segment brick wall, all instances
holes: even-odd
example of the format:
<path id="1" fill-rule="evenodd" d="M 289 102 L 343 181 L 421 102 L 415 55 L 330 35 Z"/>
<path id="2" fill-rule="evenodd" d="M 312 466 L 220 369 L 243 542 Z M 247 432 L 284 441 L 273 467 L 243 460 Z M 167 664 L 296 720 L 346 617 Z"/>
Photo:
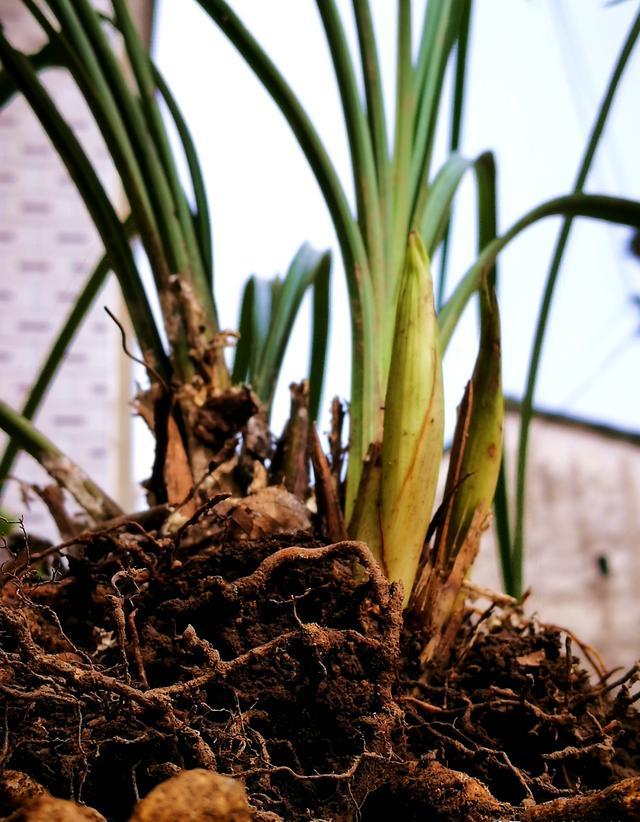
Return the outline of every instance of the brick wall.
<path id="1" fill-rule="evenodd" d="M 76 190 L 35 116 L 19 96 L 0 112 L 0 388 L 3 399 L 19 410 L 49 347 L 77 295 L 102 253 L 101 243 Z M 128 402 L 131 392 L 130 365 L 121 350 L 119 333 L 103 310 L 105 304 L 121 319 L 127 319 L 116 284 L 110 279 L 76 339 L 36 420 L 38 426 L 125 507 L 131 506 L 130 428 Z M 49 70 L 41 77 L 94 163 L 99 175 L 115 201 L 121 200 L 117 178 L 104 143 L 69 75 L 61 70 Z M 0 19 L 10 40 L 23 49 L 34 50 L 43 42 L 43 34 L 22 5 L 13 0 L 0 0 Z M 34 534 L 53 536 L 56 532 L 47 513 L 38 502 L 26 503 L 19 484 L 12 482 L 2 503 L 10 512 L 24 514 L 27 527 Z M 14 476 L 29 483 L 47 483 L 47 478 L 33 460 L 23 455 L 14 466 Z M 140 15 L 150 4 L 138 3 L 135 10 Z"/>
<path id="2" fill-rule="evenodd" d="M 528 467 L 525 583 L 533 589 L 526 610 L 538 612 L 542 620 L 567 627 L 601 652 L 607 664 L 629 666 L 640 657 L 640 491 L 640 438 L 552 418 L 539 417 L 532 425 Z M 474 581 L 500 589 L 495 543 L 492 534 L 487 534 L 474 573 Z M 517 416 L 508 414 L 505 431 L 510 466 L 513 470 L 518 429 Z"/>

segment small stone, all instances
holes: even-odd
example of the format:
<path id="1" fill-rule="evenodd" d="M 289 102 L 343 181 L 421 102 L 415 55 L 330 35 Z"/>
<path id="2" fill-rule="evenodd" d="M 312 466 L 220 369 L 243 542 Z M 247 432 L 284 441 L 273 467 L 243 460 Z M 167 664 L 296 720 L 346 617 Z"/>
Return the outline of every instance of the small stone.
<path id="1" fill-rule="evenodd" d="M 32 800 L 7 818 L 7 822 L 106 822 L 105 818 L 95 810 L 88 807 L 79 805 L 71 801 L 55 798 L 48 795 L 43 795 Z"/>
<path id="2" fill-rule="evenodd" d="M 130 822 L 174 822 L 179 819 L 183 822 L 251 822 L 251 813 L 243 785 L 237 780 L 203 769 L 194 769 L 185 771 L 159 784 L 142 800 L 137 804 Z"/>
<path id="3" fill-rule="evenodd" d="M 6 815 L 36 798 L 47 793 L 43 786 L 23 772 L 11 769 L 4 769 L 0 775 L 0 815 Z"/>

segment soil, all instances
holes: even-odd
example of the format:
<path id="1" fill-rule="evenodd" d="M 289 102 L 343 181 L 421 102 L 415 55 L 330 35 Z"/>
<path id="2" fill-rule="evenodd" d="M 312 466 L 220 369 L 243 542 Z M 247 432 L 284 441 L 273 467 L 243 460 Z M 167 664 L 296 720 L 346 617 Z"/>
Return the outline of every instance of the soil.
<path id="1" fill-rule="evenodd" d="M 0 605 L 0 763 L 0 816 L 27 819 L 53 818 L 18 810 L 30 796 L 46 793 L 89 806 L 113 822 L 146 818 L 136 803 L 160 783 L 186 770 L 200 769 L 234 777 L 244 785 L 254 820 L 383 820 L 393 815 L 400 820 L 640 820 L 640 720 L 636 710 L 638 667 L 623 675 L 588 675 L 574 655 L 571 636 L 491 603 L 484 613 L 470 608 L 447 669 L 424 670 L 418 660 L 426 638 L 402 615 L 400 591 L 386 580 L 364 544 L 346 541 L 328 545 L 306 530 L 250 540 L 242 536 L 227 508 L 215 499 L 170 537 L 128 519 L 71 540 L 84 549 L 59 578 L 43 579 L 38 568 L 57 553 L 46 548 L 5 574 Z"/>

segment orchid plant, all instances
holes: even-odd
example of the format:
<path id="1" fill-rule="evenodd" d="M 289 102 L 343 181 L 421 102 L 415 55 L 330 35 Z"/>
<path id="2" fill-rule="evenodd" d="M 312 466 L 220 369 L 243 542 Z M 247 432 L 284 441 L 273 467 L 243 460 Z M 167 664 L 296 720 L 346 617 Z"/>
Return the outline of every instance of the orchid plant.
<path id="1" fill-rule="evenodd" d="M 471 159 L 459 153 L 473 0 L 429 0 L 414 52 L 411 0 L 397 1 L 397 58 L 393 134 L 389 134 L 378 50 L 369 0 L 353 0 L 359 53 L 351 53 L 336 0 L 317 0 L 317 7 L 335 71 L 349 144 L 356 208 L 352 212 L 341 180 L 313 123 L 287 81 L 226 0 L 196 0 L 247 61 L 283 113 L 300 144 L 325 199 L 339 243 L 350 300 L 352 351 L 348 465 L 344 492 L 337 476 L 332 510 L 339 510 L 336 534 L 365 540 L 391 579 L 404 585 L 404 604 L 432 627 L 431 659 L 445 654 L 461 610 L 461 592 L 494 503 L 505 587 L 514 597 L 522 594 L 523 534 L 527 443 L 541 351 L 554 290 L 573 219 L 583 217 L 639 227 L 640 203 L 583 191 L 621 77 L 640 30 L 638 14 L 619 55 L 570 194 L 538 205 L 504 232 L 497 232 L 495 159 L 490 152 Z M 105 255 L 89 278 L 59 336 L 21 413 L 0 404 L 0 425 L 13 436 L 0 465 L 0 482 L 7 476 L 18 448 L 26 449 L 99 523 L 116 513 L 117 505 L 33 426 L 32 420 L 69 344 L 106 276 L 112 271 L 120 283 L 148 376 L 149 389 L 141 400 L 157 437 L 161 492 L 173 506 L 199 486 L 215 452 L 197 435 L 209 409 L 250 382 L 264 410 L 269 408 L 290 329 L 306 288 L 314 288 L 314 328 L 310 374 L 310 419 L 316 420 L 326 355 L 329 257 L 302 246 L 283 281 L 250 280 L 245 289 L 234 366 L 227 367 L 224 352 L 231 341 L 220 325 L 214 295 L 212 244 L 206 190 L 194 145 L 176 100 L 138 37 L 125 0 L 112 0 L 112 14 L 99 14 L 88 0 L 19 0 L 42 28 L 47 43 L 35 54 L 20 53 L 0 31 L 0 100 L 23 93 L 67 167 L 104 243 Z M 554 214 L 564 217 L 537 324 L 523 404 L 516 487 L 515 524 L 511 529 L 502 455 L 502 404 L 496 261 L 501 251 L 532 224 Z M 460 406 L 444 500 L 435 518 L 433 508 L 442 453 L 442 358 L 469 301 L 478 295 L 482 328 L 476 366 Z M 51 65 L 67 69 L 82 92 L 113 156 L 130 208 L 125 220 L 116 211 L 82 148 L 38 76 Z M 466 174 L 473 173 L 477 186 L 478 257 L 437 312 L 434 294 L 445 294 L 449 229 L 457 193 Z M 189 168 L 193 205 L 179 176 L 159 104 L 162 98 L 175 124 Z M 155 320 L 130 243 L 138 237 L 150 266 L 161 309 L 164 336 Z M 450 109 L 450 154 L 439 168 L 434 167 L 435 128 Z M 110 41 L 114 32 L 124 48 L 134 76 L 130 83 Z M 443 248 L 437 291 L 434 287 L 430 260 Z M 454 79 L 451 101 L 443 96 L 445 74 L 452 64 Z M 359 60 L 363 83 L 360 88 L 355 67 Z"/>

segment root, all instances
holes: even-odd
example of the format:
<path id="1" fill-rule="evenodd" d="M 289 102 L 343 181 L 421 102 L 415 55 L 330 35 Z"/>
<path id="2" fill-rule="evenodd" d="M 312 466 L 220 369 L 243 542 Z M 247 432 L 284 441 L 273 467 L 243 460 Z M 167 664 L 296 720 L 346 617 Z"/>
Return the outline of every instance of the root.
<path id="1" fill-rule="evenodd" d="M 175 769 L 198 766 L 245 780 L 257 814 L 277 814 L 287 819 L 301 818 L 302 808 L 323 801 L 335 819 L 348 818 L 353 796 L 363 797 L 385 778 L 403 718 L 391 691 L 399 651 L 401 604 L 399 591 L 387 581 L 364 545 L 347 541 L 320 548 L 284 547 L 264 557 L 250 572 L 228 580 L 201 576 L 201 555 L 194 556 L 200 585 L 190 586 L 191 562 L 187 556 L 176 566 L 166 545 L 142 533 L 122 535 L 102 532 L 102 549 L 88 570 L 98 575 L 95 583 L 79 574 L 60 583 L 30 586 L 14 575 L 0 604 L 0 635 L 4 660 L 0 691 L 12 711 L 5 735 L 6 764 L 35 773 L 46 788 L 58 792 L 67 780 L 69 798 L 82 798 L 110 818 L 125 819 L 124 809 Z M 49 738 L 66 739 L 55 768 L 45 753 Z M 86 582 L 90 582 L 92 630 L 86 626 Z M 178 567 L 193 595 L 175 598 L 181 578 Z M 358 582 L 352 579 L 351 568 L 356 560 L 365 570 Z M 220 615 L 208 611 L 216 601 Z M 74 722 L 75 733 L 64 730 Z"/>
<path id="2" fill-rule="evenodd" d="M 633 777 L 621 781 L 615 785 L 586 795 L 554 800 L 528 809 L 518 818 L 525 822 L 594 822 L 598 820 L 614 822 L 632 822 L 640 818 L 640 777 Z"/>
<path id="3" fill-rule="evenodd" d="M 145 531 L 144 525 L 125 519 L 72 538 L 85 549 L 83 558 L 70 558 L 70 573 L 63 580 L 43 582 L 33 575 L 33 555 L 4 577 L 0 609 L 0 763 L 7 772 L 27 774 L 53 795 L 88 803 L 113 822 L 127 821 L 138 798 L 180 771 L 201 768 L 243 780 L 255 820 L 295 822 L 314 819 L 369 822 L 388 817 L 445 820 L 622 820 L 638 818 L 638 665 L 615 679 L 601 671 L 594 686 L 571 655 L 572 637 L 509 612 L 512 604 L 492 597 L 491 609 L 466 619 L 451 664 L 444 670 L 421 668 L 419 657 L 427 639 L 403 625 L 400 591 L 388 581 L 364 544 L 347 540 L 319 546 L 310 535 L 291 534 L 255 541 L 222 539 L 226 522 L 215 501 L 199 511 L 171 537 Z M 207 523 L 215 520 L 214 538 L 207 531 Z"/>
<path id="4" fill-rule="evenodd" d="M 406 809 L 423 814 L 420 818 L 445 822 L 483 822 L 512 820 L 512 822 L 633 822 L 640 817 L 640 777 L 630 778 L 608 788 L 581 796 L 557 799 L 534 806 L 514 806 L 497 801 L 481 782 L 461 772 L 446 767 L 433 760 L 423 768 L 410 769 L 410 773 L 397 780 L 393 789 L 385 795 L 377 795 L 370 800 L 370 804 L 389 802 L 389 813 L 394 803 L 396 814 L 401 815 Z M 365 804 L 364 819 L 368 818 Z"/>

